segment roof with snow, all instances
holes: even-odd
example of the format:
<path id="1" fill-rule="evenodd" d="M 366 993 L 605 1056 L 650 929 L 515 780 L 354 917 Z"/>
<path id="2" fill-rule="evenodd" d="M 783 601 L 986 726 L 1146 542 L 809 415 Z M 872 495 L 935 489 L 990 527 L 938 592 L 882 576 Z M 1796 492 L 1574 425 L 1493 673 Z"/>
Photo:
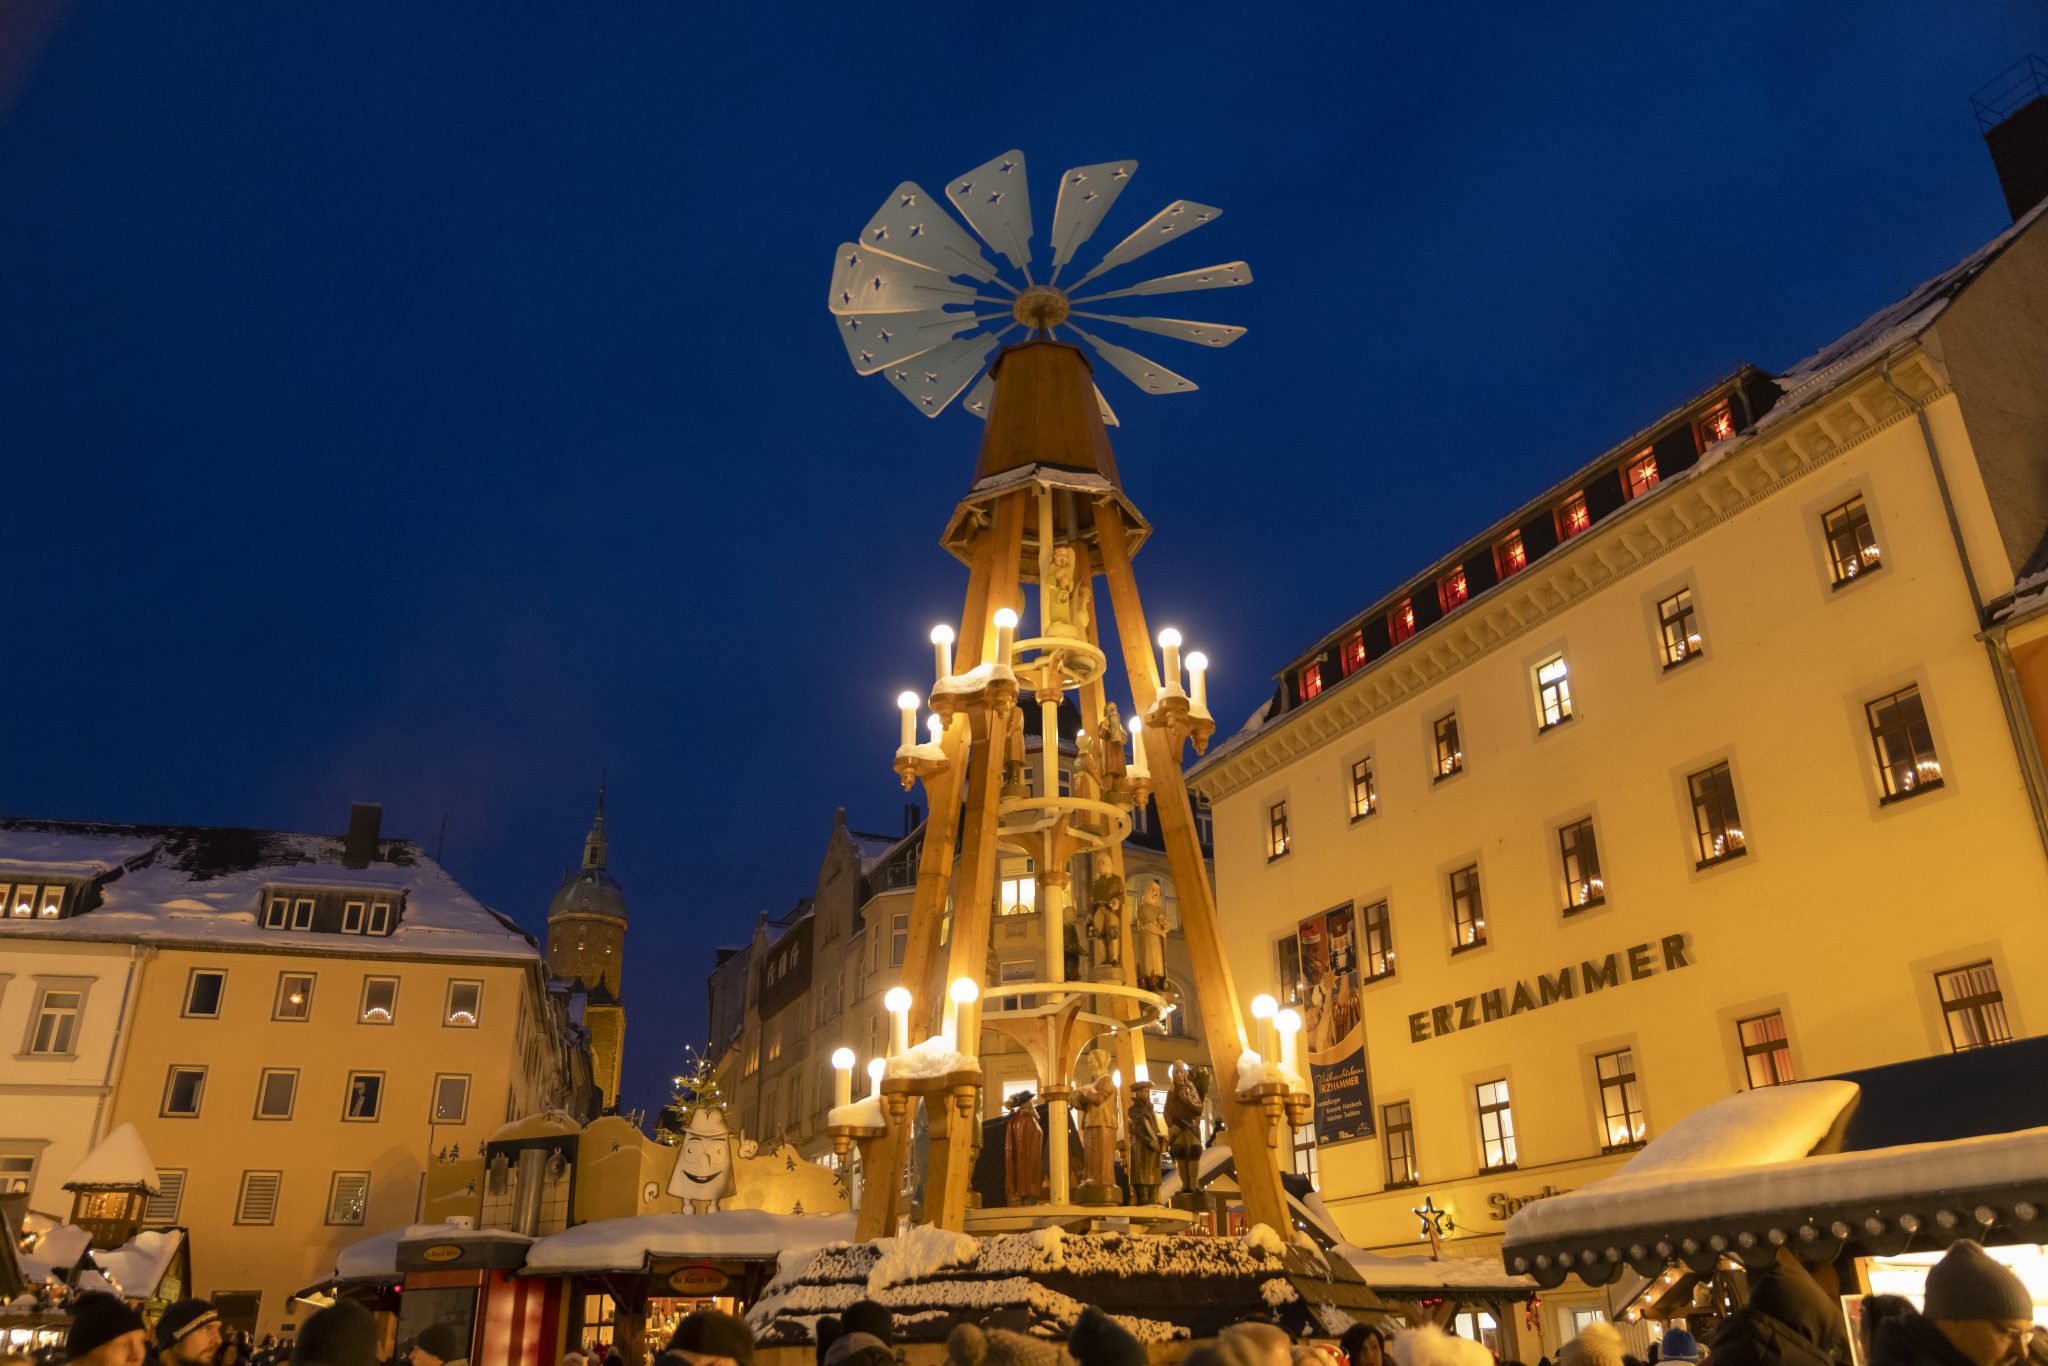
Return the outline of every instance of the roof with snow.
<path id="1" fill-rule="evenodd" d="M 158 1174 L 137 1129 L 132 1123 L 124 1123 L 112 1131 L 93 1148 L 73 1171 L 64 1184 L 64 1189 L 73 1190 L 106 1187 L 140 1187 L 155 1195 L 160 1191 Z"/>
<path id="2" fill-rule="evenodd" d="M 218 827 L 115 824 L 0 816 L 0 880 L 64 880 L 78 887 L 62 919 L 0 917 L 0 936 L 80 940 L 153 941 L 276 947 L 288 940 L 295 951 L 414 957 L 426 955 L 539 961 L 537 943 L 508 918 L 482 905 L 410 840 L 379 840 L 375 860 L 360 869 L 344 866 L 342 837 Z M 391 896 L 404 910 L 390 934 L 333 934 L 263 928 L 264 892 L 272 887 Z"/>
<path id="3" fill-rule="evenodd" d="M 529 1252 L 524 1269 L 527 1274 L 581 1271 L 641 1271 L 660 1260 L 697 1257 L 724 1260 L 767 1260 L 845 1240 L 854 1233 L 854 1215 L 845 1212 L 807 1215 L 778 1214 L 757 1210 L 721 1210 L 698 1214 L 645 1214 L 585 1223 L 537 1240 Z"/>

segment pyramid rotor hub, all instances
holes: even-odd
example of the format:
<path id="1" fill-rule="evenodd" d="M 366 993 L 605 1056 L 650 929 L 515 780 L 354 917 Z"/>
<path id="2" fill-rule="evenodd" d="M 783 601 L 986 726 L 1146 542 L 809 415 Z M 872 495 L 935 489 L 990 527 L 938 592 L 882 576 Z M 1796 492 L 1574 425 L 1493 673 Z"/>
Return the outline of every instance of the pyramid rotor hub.
<path id="1" fill-rule="evenodd" d="M 1012 315 L 1018 323 L 1041 334 L 1067 321 L 1070 313 L 1070 302 L 1065 292 L 1051 285 L 1033 285 L 1019 292 L 1012 304 Z"/>

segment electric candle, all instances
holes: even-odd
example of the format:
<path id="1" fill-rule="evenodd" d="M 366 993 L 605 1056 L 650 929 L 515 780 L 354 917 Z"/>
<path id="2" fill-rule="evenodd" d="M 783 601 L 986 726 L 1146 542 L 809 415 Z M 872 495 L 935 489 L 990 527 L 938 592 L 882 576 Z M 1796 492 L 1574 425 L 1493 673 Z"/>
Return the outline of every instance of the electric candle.
<path id="1" fill-rule="evenodd" d="M 840 1047 L 831 1056 L 831 1063 L 835 1072 L 835 1106 L 846 1106 L 852 1102 L 852 1072 L 856 1056 L 850 1048 Z"/>
<path id="2" fill-rule="evenodd" d="M 950 648 L 955 639 L 953 630 L 948 625 L 940 624 L 931 629 L 930 637 L 935 653 L 935 665 L 938 679 L 942 681 L 952 674 L 952 658 Z"/>
<path id="3" fill-rule="evenodd" d="M 1280 1035 L 1280 1064 L 1283 1072 L 1299 1076 L 1298 1057 L 1298 1036 L 1302 1026 L 1302 1018 L 1298 1012 L 1290 1008 L 1278 1011 L 1273 1019 Z"/>
<path id="4" fill-rule="evenodd" d="M 1189 653 L 1186 660 L 1193 709 L 1199 712 L 1206 712 L 1206 672 L 1208 661 L 1205 654 L 1198 651 Z"/>
<path id="5" fill-rule="evenodd" d="M 870 1082 L 870 1096 L 878 1094 L 880 1085 L 886 1070 L 886 1062 L 884 1058 L 877 1057 L 870 1060 L 866 1069 Z"/>
<path id="6" fill-rule="evenodd" d="M 908 1029 L 908 1015 L 913 1000 L 907 988 L 898 986 L 890 989 L 885 995 L 883 1003 L 892 1018 L 890 1056 L 901 1056 L 909 1051 Z"/>
<path id="7" fill-rule="evenodd" d="M 1169 692 L 1178 692 L 1182 690 L 1181 677 L 1180 648 L 1183 638 L 1177 629 L 1169 627 L 1161 631 L 1157 638 L 1164 654 L 1162 689 Z"/>
<path id="8" fill-rule="evenodd" d="M 1263 993 L 1254 997 L 1251 1003 L 1251 1012 L 1255 1021 L 1260 1022 L 1260 1053 L 1267 1059 L 1275 1057 L 1278 1051 L 1276 1046 L 1274 1018 L 1278 1010 L 1278 1004 L 1274 997 Z"/>
<path id="9" fill-rule="evenodd" d="M 899 694 L 897 701 L 901 714 L 901 731 L 900 748 L 909 749 L 916 743 L 916 714 L 920 701 L 916 694 L 907 690 Z"/>
<path id="10" fill-rule="evenodd" d="M 1017 613 L 1008 606 L 995 611 L 994 618 L 997 634 L 994 662 L 1007 667 L 1011 662 L 1011 656 L 1018 619 Z"/>
<path id="11" fill-rule="evenodd" d="M 1132 777 L 1140 779 L 1149 777 L 1148 762 L 1141 735 L 1142 723 L 1141 719 L 1134 715 L 1128 725 L 1133 748 L 1129 771 Z"/>
<path id="12" fill-rule="evenodd" d="M 963 977 L 954 980 L 949 988 L 944 1020 L 943 1033 L 954 1051 L 959 1051 L 959 1020 L 963 1007 L 970 1005 L 979 997 L 979 987 L 972 979 Z"/>

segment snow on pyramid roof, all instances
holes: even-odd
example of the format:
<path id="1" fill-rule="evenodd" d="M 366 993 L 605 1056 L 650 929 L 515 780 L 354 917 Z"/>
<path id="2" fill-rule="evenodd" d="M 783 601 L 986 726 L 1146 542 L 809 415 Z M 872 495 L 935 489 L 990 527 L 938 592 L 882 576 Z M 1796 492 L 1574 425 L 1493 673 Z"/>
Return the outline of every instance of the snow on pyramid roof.
<path id="1" fill-rule="evenodd" d="M 152 1194 L 160 1193 L 160 1184 L 157 1172 L 138 1132 L 132 1122 L 117 1127 L 87 1154 L 63 1185 L 70 1190 L 94 1187 L 142 1187 Z"/>

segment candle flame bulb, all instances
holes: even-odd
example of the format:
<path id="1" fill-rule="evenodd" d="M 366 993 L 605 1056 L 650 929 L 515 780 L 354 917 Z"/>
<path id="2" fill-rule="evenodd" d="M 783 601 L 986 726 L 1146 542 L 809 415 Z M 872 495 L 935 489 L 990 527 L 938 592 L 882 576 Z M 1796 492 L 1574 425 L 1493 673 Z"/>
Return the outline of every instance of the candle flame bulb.
<path id="1" fill-rule="evenodd" d="M 1132 745 L 1132 758 L 1128 769 L 1133 778 L 1144 779 L 1149 777 L 1148 761 L 1142 740 L 1142 720 L 1134 714 L 1127 725 Z"/>
<path id="2" fill-rule="evenodd" d="M 831 1063 L 835 1073 L 834 1081 L 835 1107 L 851 1104 L 852 1072 L 856 1057 L 850 1048 L 840 1047 L 831 1056 Z"/>
<path id="3" fill-rule="evenodd" d="M 1197 651 L 1187 654 L 1185 662 L 1188 670 L 1192 707 L 1199 712 L 1206 712 L 1206 672 L 1209 662 L 1204 653 Z"/>
<path id="4" fill-rule="evenodd" d="M 935 663 L 937 676 L 941 681 L 950 676 L 952 672 L 952 662 L 951 647 L 955 638 L 953 630 L 943 623 L 932 628 L 930 639 L 934 649 Z"/>
<path id="5" fill-rule="evenodd" d="M 1017 613 L 1008 606 L 995 611 L 993 619 L 997 634 L 994 662 L 1007 667 L 1011 662 L 1011 655 L 1018 618 Z"/>
<path id="6" fill-rule="evenodd" d="M 935 714 L 927 717 L 927 730 L 932 743 L 938 743 L 942 737 L 944 725 L 940 717 Z"/>
<path id="7" fill-rule="evenodd" d="M 913 999 L 906 987 L 898 986 L 890 989 L 885 995 L 883 1001 L 884 1006 L 891 1016 L 891 1056 L 900 1056 L 908 1052 L 908 1015 Z"/>
<path id="8" fill-rule="evenodd" d="M 901 730 L 900 747 L 908 749 L 916 742 L 916 713 L 920 703 L 918 696 L 912 692 L 907 690 L 898 695 L 897 701 L 901 714 Z"/>
<path id="9" fill-rule="evenodd" d="M 1181 633 L 1176 628 L 1168 627 L 1159 632 L 1157 639 L 1164 653 L 1164 666 L 1162 672 L 1162 688 L 1170 693 L 1182 691 L 1180 649 L 1182 641 Z"/>
<path id="10" fill-rule="evenodd" d="M 1278 1004 L 1275 998 L 1268 994 L 1261 994 L 1254 997 L 1250 1006 L 1253 1017 L 1261 1020 L 1273 1018 L 1278 1012 Z"/>
<path id="11" fill-rule="evenodd" d="M 870 1084 L 870 1095 L 877 1093 L 886 1070 L 886 1060 L 880 1057 L 870 1059 L 866 1069 Z"/>
<path id="12" fill-rule="evenodd" d="M 953 980 L 949 990 L 949 995 L 954 1002 L 961 1004 L 969 1004 L 977 1000 L 980 994 L 980 987 L 973 979 L 964 977 Z"/>

